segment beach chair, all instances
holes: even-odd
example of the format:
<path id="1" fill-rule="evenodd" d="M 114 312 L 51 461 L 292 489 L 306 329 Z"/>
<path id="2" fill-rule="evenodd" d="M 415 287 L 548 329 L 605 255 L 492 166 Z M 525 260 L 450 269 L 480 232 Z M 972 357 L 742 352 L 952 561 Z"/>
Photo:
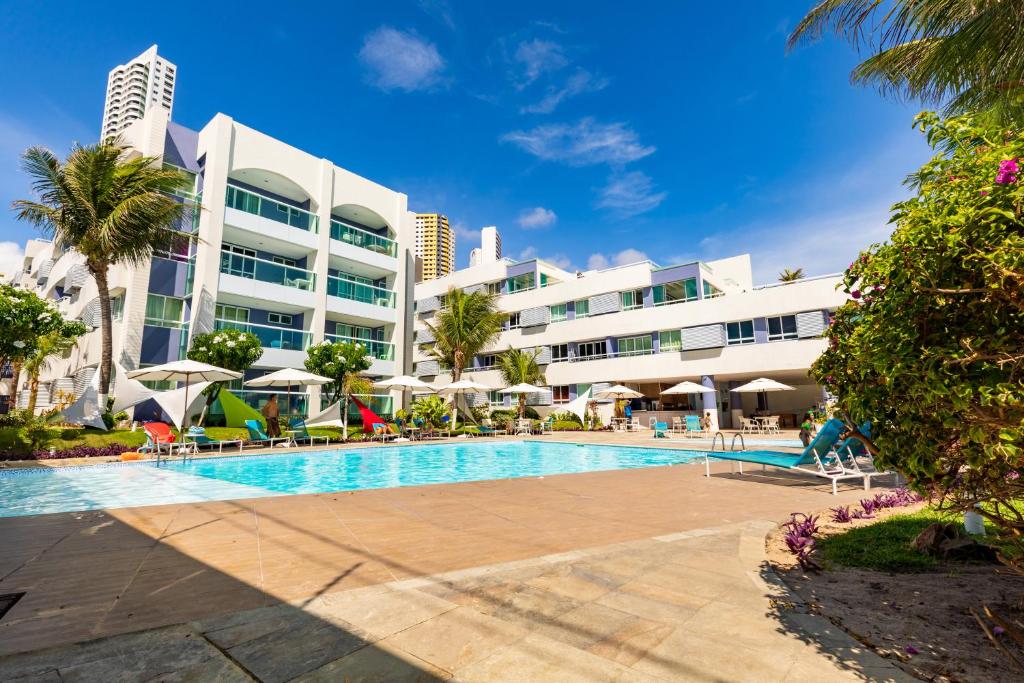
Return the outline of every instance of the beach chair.
<path id="1" fill-rule="evenodd" d="M 173 445 L 177 440 L 176 435 L 171 432 L 170 428 L 166 423 L 160 422 L 147 422 L 142 426 L 147 437 L 147 447 L 159 454 L 165 445 L 169 453 Z"/>
<path id="2" fill-rule="evenodd" d="M 550 417 L 541 422 L 541 435 L 550 434 L 554 434 L 553 426 L 554 420 Z"/>
<path id="3" fill-rule="evenodd" d="M 386 423 L 374 423 L 372 426 L 372 430 L 371 441 L 375 440 L 379 440 L 383 443 L 390 439 L 394 439 L 398 437 L 398 435 L 391 431 Z"/>
<path id="4" fill-rule="evenodd" d="M 653 427 L 654 433 L 653 439 L 669 439 L 668 428 L 668 423 L 664 422 L 655 422 Z"/>
<path id="5" fill-rule="evenodd" d="M 685 424 L 686 428 L 685 435 L 692 438 L 698 438 L 706 436 L 706 431 L 701 423 L 700 417 L 695 415 L 687 415 L 685 418 Z"/>
<path id="6" fill-rule="evenodd" d="M 870 481 L 871 477 L 892 475 L 894 472 L 878 470 L 875 466 L 873 459 L 862 441 L 854 436 L 850 436 L 837 446 L 835 451 L 841 463 L 848 471 L 865 476 Z M 857 428 L 860 433 L 870 437 L 871 423 L 866 422 Z"/>
<path id="7" fill-rule="evenodd" d="M 495 426 L 493 422 L 490 418 L 485 418 L 482 422 L 482 426 L 490 429 L 492 435 L 508 435 L 508 430 L 503 426 Z"/>
<path id="8" fill-rule="evenodd" d="M 831 419 L 821 428 L 813 441 L 800 453 L 761 450 L 728 452 L 705 452 L 706 477 L 710 477 L 710 458 L 739 463 L 740 474 L 743 474 L 743 464 L 760 464 L 763 468 L 770 466 L 825 478 L 831 481 L 833 495 L 837 495 L 837 485 L 839 481 L 851 479 L 862 479 L 865 491 L 870 489 L 870 477 L 862 473 L 848 470 L 833 450 L 844 428 L 843 421 L 836 419 Z"/>
<path id="9" fill-rule="evenodd" d="M 193 443 L 197 449 L 211 449 L 215 448 L 222 454 L 224 445 L 237 445 L 239 452 L 242 450 L 243 441 L 239 439 L 224 440 L 211 438 L 207 436 L 203 427 L 193 426 L 188 429 L 188 439 Z"/>
<path id="10" fill-rule="evenodd" d="M 286 443 L 290 441 L 290 437 L 270 437 L 264 432 L 262 424 L 257 419 L 247 419 L 245 423 L 249 436 L 250 445 L 264 446 L 273 448 L 276 443 L 282 442 Z"/>
<path id="11" fill-rule="evenodd" d="M 451 438 L 451 433 L 452 421 L 450 415 L 446 414 L 441 418 L 441 426 L 433 432 L 437 438 Z"/>
<path id="12" fill-rule="evenodd" d="M 304 442 L 314 446 L 317 440 L 322 440 L 326 446 L 329 442 L 329 437 L 325 435 L 314 435 L 310 434 L 303 418 L 299 417 L 294 417 L 289 420 L 289 427 L 294 433 L 292 440 L 297 443 Z"/>

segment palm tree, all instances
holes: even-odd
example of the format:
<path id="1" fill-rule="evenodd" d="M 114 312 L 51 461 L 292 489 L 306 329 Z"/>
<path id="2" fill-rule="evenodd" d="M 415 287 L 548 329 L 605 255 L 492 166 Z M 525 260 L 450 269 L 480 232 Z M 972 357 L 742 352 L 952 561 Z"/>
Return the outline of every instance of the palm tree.
<path id="1" fill-rule="evenodd" d="M 85 264 L 96 282 L 101 314 L 102 351 L 100 369 L 100 394 L 107 395 L 109 388 L 112 357 L 111 325 L 112 319 L 108 279 L 108 269 L 117 264 L 137 265 L 149 261 L 154 250 L 171 248 L 184 234 L 175 229 L 186 217 L 188 208 L 170 196 L 189 183 L 179 171 L 162 168 L 156 158 L 141 156 L 129 158 L 119 140 L 112 140 L 88 146 L 75 145 L 64 162 L 42 147 L 31 147 L 23 153 L 23 168 L 32 179 L 32 187 L 39 200 L 18 200 L 12 203 L 19 219 L 33 224 L 52 237 L 58 250 L 74 249 L 85 257 Z"/>
<path id="2" fill-rule="evenodd" d="M 786 268 L 779 274 L 778 278 L 779 282 L 793 282 L 804 278 L 805 277 L 803 269 L 799 268 L 792 270 Z"/>
<path id="3" fill-rule="evenodd" d="M 1024 93 L 1024 9 L 1020 2 L 988 0 L 822 0 L 799 23 L 788 41 L 790 48 L 802 40 L 815 39 L 828 31 L 838 34 L 858 48 L 864 48 L 872 54 L 854 69 L 851 78 L 854 82 L 876 85 L 885 93 L 936 103 L 946 102 L 947 114 L 990 109 L 1020 111 L 1021 97 Z"/>
<path id="4" fill-rule="evenodd" d="M 35 353 L 24 361 L 23 368 L 28 375 L 30 392 L 27 407 L 28 414 L 34 414 L 38 395 L 39 383 L 39 377 L 43 369 L 47 367 L 54 356 L 61 355 L 74 348 L 78 340 L 77 336 L 68 336 L 59 331 L 54 331 L 39 337 Z"/>
<path id="5" fill-rule="evenodd" d="M 510 386 L 522 383 L 535 384 L 542 384 L 546 383 L 545 377 L 537 362 L 539 351 L 530 351 L 510 348 L 505 352 L 499 355 L 497 359 L 498 368 L 504 381 Z M 520 420 L 524 417 L 526 405 L 526 394 L 518 394 Z"/>

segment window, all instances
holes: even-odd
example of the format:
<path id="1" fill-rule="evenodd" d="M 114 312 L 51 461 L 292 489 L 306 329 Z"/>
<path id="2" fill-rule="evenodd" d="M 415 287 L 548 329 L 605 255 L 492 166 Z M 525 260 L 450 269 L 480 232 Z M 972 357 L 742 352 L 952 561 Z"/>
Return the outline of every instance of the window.
<path id="1" fill-rule="evenodd" d="M 500 394 L 498 390 L 492 390 L 487 393 L 488 397 L 488 401 L 491 406 L 504 406 L 504 394 Z"/>
<path id="2" fill-rule="evenodd" d="M 235 245 L 228 243 L 222 243 L 222 251 L 249 257 L 256 257 L 256 251 L 252 249 Z"/>
<path id="3" fill-rule="evenodd" d="M 514 312 L 509 314 L 508 320 L 506 324 L 506 329 L 511 330 L 520 328 L 520 312 Z"/>
<path id="4" fill-rule="evenodd" d="M 618 339 L 618 356 L 630 356 L 643 355 L 651 353 L 653 349 L 652 342 L 652 338 L 649 334 L 631 337 L 623 338 Z"/>
<path id="5" fill-rule="evenodd" d="M 535 274 L 531 272 L 509 278 L 508 281 L 508 294 L 534 289 L 535 285 Z"/>
<path id="6" fill-rule="evenodd" d="M 267 316 L 268 322 L 269 324 L 292 325 L 293 321 L 292 315 L 277 313 L 273 312 L 269 312 Z"/>
<path id="7" fill-rule="evenodd" d="M 671 330 L 669 331 L 663 331 L 659 333 L 659 348 L 660 352 L 677 352 L 682 350 L 681 345 L 681 330 Z"/>
<path id="8" fill-rule="evenodd" d="M 145 325 L 174 328 L 181 328 L 184 309 L 184 300 L 149 293 L 147 300 L 145 319 Z"/>
<path id="9" fill-rule="evenodd" d="M 561 404 L 570 402 L 570 394 L 568 385 L 557 385 L 555 386 L 551 386 L 552 398 L 552 402 L 555 404 Z"/>
<path id="10" fill-rule="evenodd" d="M 626 291 L 621 293 L 622 310 L 626 311 L 641 308 L 643 307 L 643 289 L 636 289 L 634 290 Z"/>
<path id="11" fill-rule="evenodd" d="M 574 318 L 577 319 L 585 318 L 589 317 L 589 300 L 578 300 L 574 302 Z"/>
<path id="12" fill-rule="evenodd" d="M 295 267 L 297 262 L 293 259 L 279 256 L 272 256 L 272 262 L 291 267 Z"/>
<path id="13" fill-rule="evenodd" d="M 486 290 L 489 294 L 496 295 L 500 295 L 502 288 L 502 284 L 501 280 L 496 282 L 492 282 L 486 283 Z"/>
<path id="14" fill-rule="evenodd" d="M 654 305 L 658 306 L 695 300 L 698 298 L 697 293 L 697 282 L 696 278 L 691 278 L 667 283 L 653 287 L 653 295 Z"/>
<path id="15" fill-rule="evenodd" d="M 221 304 L 217 304 L 215 310 L 215 319 L 241 323 L 248 323 L 249 319 L 249 309 L 235 306 Z"/>
<path id="16" fill-rule="evenodd" d="M 221 246 L 222 251 L 221 260 L 221 271 L 227 274 L 250 278 L 254 278 L 255 274 L 256 263 L 253 259 L 257 256 L 255 250 L 226 243 Z"/>
<path id="17" fill-rule="evenodd" d="M 727 344 L 732 345 L 749 344 L 755 342 L 752 319 L 747 321 L 731 322 L 727 323 Z"/>
<path id="18" fill-rule="evenodd" d="M 118 295 L 118 296 L 111 298 L 111 310 L 112 320 L 116 322 L 121 322 L 123 319 L 124 295 Z"/>
<path id="19" fill-rule="evenodd" d="M 343 323 L 336 323 L 335 332 L 336 335 L 350 338 L 377 341 L 382 341 L 384 338 L 384 328 L 371 328 Z"/>
<path id="20" fill-rule="evenodd" d="M 484 368 L 493 368 L 497 363 L 497 354 L 485 354 L 477 357 L 479 361 L 479 365 L 475 367 Z"/>
<path id="21" fill-rule="evenodd" d="M 567 320 L 567 304 L 564 303 L 550 306 L 550 322 L 552 323 L 561 322 Z"/>
<path id="22" fill-rule="evenodd" d="M 568 344 L 555 344 L 551 346 L 551 362 L 560 362 L 568 360 L 569 356 L 569 349 Z"/>
<path id="23" fill-rule="evenodd" d="M 604 358 L 607 354 L 607 345 L 605 340 L 598 341 L 582 342 L 578 344 L 577 358 L 581 359 Z"/>
<path id="24" fill-rule="evenodd" d="M 713 285 L 706 281 L 703 281 L 703 294 L 705 298 L 712 298 L 724 295 L 722 291 Z"/>
<path id="25" fill-rule="evenodd" d="M 793 339 L 798 339 L 796 320 L 795 315 L 786 315 L 788 316 L 770 317 L 767 320 L 768 334 L 768 341 L 773 341 Z"/>

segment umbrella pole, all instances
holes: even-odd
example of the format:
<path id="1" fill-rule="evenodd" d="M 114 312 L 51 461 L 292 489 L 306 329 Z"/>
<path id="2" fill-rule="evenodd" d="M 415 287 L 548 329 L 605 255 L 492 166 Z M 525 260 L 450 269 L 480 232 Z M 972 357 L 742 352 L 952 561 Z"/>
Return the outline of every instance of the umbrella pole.
<path id="1" fill-rule="evenodd" d="M 187 373 L 186 376 L 184 391 L 184 409 L 181 424 L 179 427 L 179 431 L 182 436 L 182 443 L 184 440 L 184 435 L 185 421 L 187 420 L 188 404 L 188 398 L 189 376 Z"/>

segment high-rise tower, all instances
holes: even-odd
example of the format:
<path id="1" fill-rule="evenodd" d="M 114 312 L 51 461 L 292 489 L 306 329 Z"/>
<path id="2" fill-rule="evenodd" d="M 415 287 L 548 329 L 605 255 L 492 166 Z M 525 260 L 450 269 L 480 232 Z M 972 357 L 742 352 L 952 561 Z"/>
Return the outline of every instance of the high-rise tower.
<path id="1" fill-rule="evenodd" d="M 168 113 L 172 112 L 176 72 L 176 66 L 157 54 L 157 44 L 127 63 L 118 66 L 109 72 L 101 132 L 101 139 L 116 135 L 134 121 L 142 118 L 150 107 L 163 107 Z"/>
<path id="2" fill-rule="evenodd" d="M 415 253 L 422 259 L 422 280 L 426 281 L 445 276 L 455 271 L 455 235 L 449 225 L 448 218 L 442 213 L 416 214 Z"/>

